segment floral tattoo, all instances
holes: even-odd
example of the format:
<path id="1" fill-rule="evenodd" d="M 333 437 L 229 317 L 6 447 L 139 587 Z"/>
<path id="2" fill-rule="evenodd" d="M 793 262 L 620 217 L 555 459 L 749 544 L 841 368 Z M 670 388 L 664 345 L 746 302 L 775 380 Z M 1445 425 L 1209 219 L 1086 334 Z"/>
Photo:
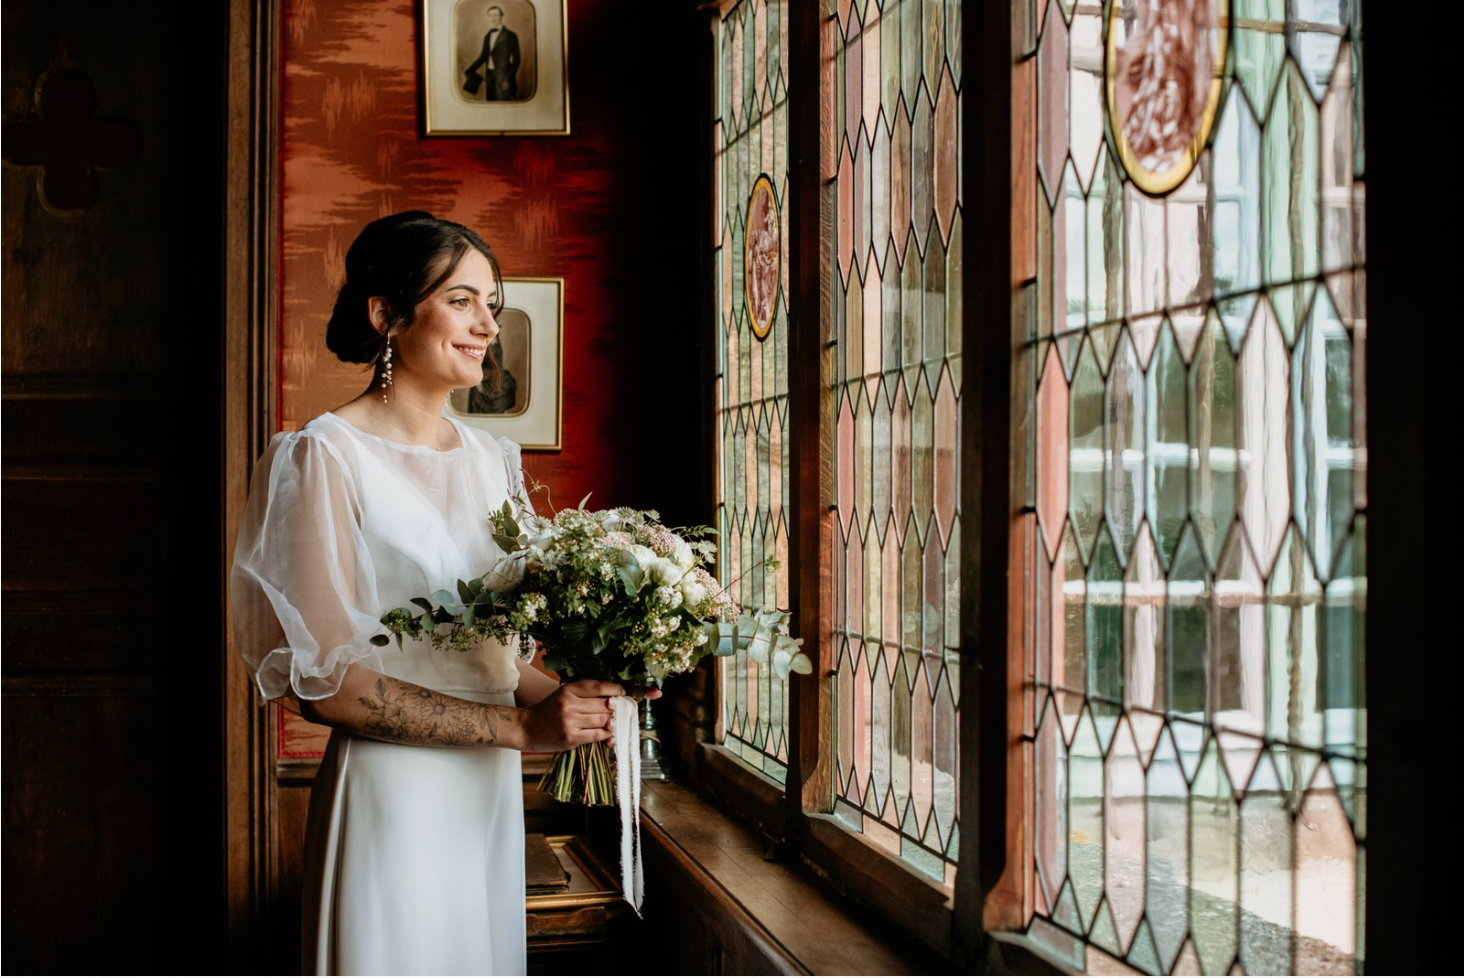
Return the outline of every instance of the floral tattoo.
<path id="1" fill-rule="evenodd" d="M 363 732 L 374 739 L 396 743 L 419 744 L 431 743 L 466 747 L 494 745 L 498 739 L 498 724 L 510 718 L 508 710 L 499 705 L 467 702 L 412 684 L 382 678 L 376 681 L 375 697 L 363 696 L 359 701 L 369 712 Z"/>

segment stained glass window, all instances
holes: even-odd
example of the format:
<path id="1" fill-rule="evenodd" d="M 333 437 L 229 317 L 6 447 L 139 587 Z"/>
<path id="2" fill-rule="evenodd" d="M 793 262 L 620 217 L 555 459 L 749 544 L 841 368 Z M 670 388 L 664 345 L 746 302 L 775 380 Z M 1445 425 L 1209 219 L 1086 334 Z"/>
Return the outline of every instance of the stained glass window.
<path id="1" fill-rule="evenodd" d="M 962 392 L 961 309 L 962 227 L 960 173 L 961 39 L 960 4 L 926 0 L 843 0 L 829 4 L 833 95 L 834 172 L 825 188 L 835 202 L 834 240 L 826 273 L 832 285 L 834 354 L 831 380 L 836 524 L 833 537 L 834 647 L 834 812 L 849 826 L 939 881 L 953 881 L 959 843 L 956 781 L 959 585 L 961 547 L 959 425 Z"/>
<path id="2" fill-rule="evenodd" d="M 722 546 L 721 577 L 740 606 L 752 612 L 764 606 L 788 609 L 789 502 L 790 498 L 787 281 L 787 78 L 788 48 L 783 3 L 751 0 L 729 6 L 717 26 L 717 110 L 712 133 L 717 195 L 713 242 L 717 293 L 717 517 Z M 780 783 L 787 778 L 787 683 L 741 654 L 720 662 L 723 745 Z"/>
<path id="3" fill-rule="evenodd" d="M 1366 601 L 1364 184 L 1358 3 L 1348 0 L 1197 0 L 1163 3 L 1032 0 L 1022 6 L 1032 43 L 1018 53 L 1014 105 L 1030 105 L 1029 143 L 1015 146 L 1016 186 L 1029 188 L 1034 249 L 1016 260 L 1037 270 L 1025 296 L 1035 310 L 1023 356 L 1032 428 L 1025 541 L 1012 573 L 1027 581 L 1031 627 L 1024 652 L 1030 765 L 1028 935 L 1083 972 L 1127 966 L 1149 973 L 1356 973 L 1363 960 L 1366 734 L 1362 635 Z"/>

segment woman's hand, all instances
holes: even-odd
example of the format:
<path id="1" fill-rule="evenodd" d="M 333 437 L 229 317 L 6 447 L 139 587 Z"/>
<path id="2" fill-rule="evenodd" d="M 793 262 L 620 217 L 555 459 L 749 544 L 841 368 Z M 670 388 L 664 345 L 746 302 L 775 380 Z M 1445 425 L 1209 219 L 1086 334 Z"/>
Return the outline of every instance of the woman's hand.
<path id="1" fill-rule="evenodd" d="M 613 715 L 609 700 L 624 694 L 624 689 L 617 684 L 593 680 L 579 680 L 560 686 L 541 701 L 520 709 L 524 737 L 523 750 L 562 750 L 583 744 L 606 740 L 611 737 Z"/>

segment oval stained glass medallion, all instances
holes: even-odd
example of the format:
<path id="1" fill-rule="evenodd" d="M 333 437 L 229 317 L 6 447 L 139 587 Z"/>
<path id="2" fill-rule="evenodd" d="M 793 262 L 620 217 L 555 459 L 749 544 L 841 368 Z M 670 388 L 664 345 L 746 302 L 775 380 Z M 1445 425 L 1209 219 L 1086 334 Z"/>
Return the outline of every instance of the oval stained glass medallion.
<path id="1" fill-rule="evenodd" d="M 781 221 L 771 179 L 765 174 L 759 176 L 749 197 L 744 252 L 744 278 L 747 307 L 754 335 L 760 340 L 768 336 L 777 305 L 781 258 Z"/>
<path id="2" fill-rule="evenodd" d="M 1123 167 L 1141 190 L 1156 195 L 1168 192 L 1183 182 L 1195 165 L 1208 140 L 1220 100 L 1230 14 L 1230 0 L 1112 0 L 1108 17 L 1105 64 L 1106 111 L 1109 134 Z"/>

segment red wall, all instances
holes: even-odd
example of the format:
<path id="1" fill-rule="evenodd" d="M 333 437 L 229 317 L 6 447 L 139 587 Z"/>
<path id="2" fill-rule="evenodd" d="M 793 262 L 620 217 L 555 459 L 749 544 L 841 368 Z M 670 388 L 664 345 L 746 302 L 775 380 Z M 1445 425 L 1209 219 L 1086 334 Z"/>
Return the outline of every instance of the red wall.
<path id="1" fill-rule="evenodd" d="M 659 5 L 655 25 L 627 15 L 642 8 L 606 0 L 572 0 L 568 9 L 571 135 L 562 137 L 421 137 L 419 117 L 418 3 L 364 0 L 285 0 L 283 21 L 280 414 L 282 427 L 292 429 L 359 394 L 370 376 L 364 368 L 339 363 L 324 347 L 325 326 L 343 273 L 343 254 L 363 224 L 402 209 L 424 209 L 475 228 L 494 247 L 507 277 L 548 276 L 565 278 L 562 452 L 526 453 L 526 470 L 550 486 L 557 504 L 571 505 L 592 491 L 592 505 L 656 506 L 677 522 L 708 519 L 697 509 L 702 315 L 701 228 L 711 204 L 701 156 L 707 141 L 699 122 L 705 70 L 697 61 L 707 37 L 707 25 L 688 3 Z"/>

